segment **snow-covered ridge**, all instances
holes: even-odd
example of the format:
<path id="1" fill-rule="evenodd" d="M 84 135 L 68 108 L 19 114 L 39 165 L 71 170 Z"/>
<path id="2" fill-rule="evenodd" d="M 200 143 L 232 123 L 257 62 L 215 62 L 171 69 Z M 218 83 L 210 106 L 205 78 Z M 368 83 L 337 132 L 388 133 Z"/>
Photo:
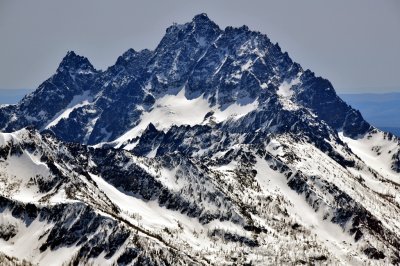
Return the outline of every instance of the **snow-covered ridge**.
<path id="1" fill-rule="evenodd" d="M 25 140 L 30 138 L 29 135 L 29 130 L 25 129 L 23 129 L 10 133 L 6 133 L 0 132 L 0 146 L 3 147 L 12 143 L 15 144 L 17 144 L 24 141 Z"/>
<path id="2" fill-rule="evenodd" d="M 209 113 L 211 121 L 218 123 L 231 119 L 237 119 L 257 109 L 259 103 L 256 99 L 253 102 L 241 105 L 237 103 L 232 104 L 223 109 L 218 105 L 212 107 L 207 99 L 202 95 L 194 99 L 187 99 L 185 95 L 185 88 L 182 88 L 176 95 L 168 94 L 156 100 L 153 106 L 155 106 L 149 111 L 143 112 L 140 118 L 140 123 L 113 142 L 114 143 L 118 143 L 116 147 L 118 147 L 125 142 L 138 136 L 145 130 L 151 122 L 158 130 L 167 130 L 174 125 L 178 126 L 187 125 L 193 126 L 205 122 L 206 117 Z"/>
<path id="3" fill-rule="evenodd" d="M 339 134 L 340 138 L 349 146 L 352 151 L 364 161 L 367 165 L 386 178 L 400 184 L 400 175 L 399 171 L 395 171 L 393 163 L 400 160 L 400 143 L 399 139 L 375 128 L 374 130 L 357 139 L 353 139 L 345 136 L 342 131 Z"/>
<path id="4" fill-rule="evenodd" d="M 286 110 L 290 110 L 292 111 L 300 109 L 299 105 L 292 101 L 292 97 L 294 93 L 292 89 L 293 86 L 300 84 L 300 78 L 298 77 L 289 82 L 285 81 L 278 87 L 277 95 L 278 95 L 281 102 L 283 106 Z"/>
<path id="5" fill-rule="evenodd" d="M 31 130 L 23 130 L 10 134 L 1 134 L 1 147 L 31 147 L 21 152 L 10 153 L 3 158 L 0 182 L 2 189 L 1 196 L 23 203 L 33 202 L 38 206 L 56 206 L 63 204 L 85 203 L 100 214 L 123 222 L 133 234 L 139 229 L 139 237 L 153 241 L 155 235 L 179 249 L 185 248 L 187 255 L 199 253 L 201 258 L 213 261 L 229 250 L 237 250 L 227 257 L 226 264 L 240 252 L 250 253 L 242 262 L 252 260 L 256 265 L 266 261 L 273 262 L 276 256 L 268 251 L 271 244 L 284 248 L 291 246 L 289 253 L 279 255 L 280 260 L 291 260 L 298 257 L 317 257 L 334 264 L 362 265 L 370 260 L 362 251 L 368 248 L 375 254 L 384 251 L 387 257 L 375 264 L 388 264 L 394 254 L 387 242 L 382 242 L 378 252 L 369 245 L 379 240 L 367 228 L 361 227 L 361 239 L 354 240 L 354 233 L 350 233 L 354 228 L 352 218 L 342 223 L 333 222 L 337 214 L 335 210 L 336 191 L 349 195 L 347 204 L 360 206 L 382 221 L 387 236 L 391 237 L 400 227 L 394 216 L 398 208 L 378 193 L 390 195 L 396 191 L 396 184 L 382 182 L 384 176 L 375 177 L 365 164 L 339 143 L 331 143 L 344 157 L 357 161 L 355 166 L 346 169 L 310 143 L 295 140 L 289 135 L 276 136 L 268 141 L 268 145 L 256 155 L 244 144 L 229 145 L 234 150 L 218 150 L 213 157 L 203 161 L 198 161 L 202 155 L 198 153 L 196 161 L 199 165 L 191 165 L 181 159 L 175 161 L 178 154 L 165 157 L 147 158 L 137 157 L 126 151 L 117 151 L 113 149 L 92 149 L 89 156 L 84 150 L 74 151 L 78 146 L 65 146 L 49 136 L 43 137 Z M 186 200 L 194 202 L 211 213 L 238 211 L 237 215 L 242 215 L 236 204 L 246 204 L 253 224 L 263 233 L 255 234 L 248 230 L 247 220 L 236 216 L 222 222 L 213 218 L 205 223 L 197 217 L 161 205 L 158 199 L 145 200 L 140 194 L 129 192 L 130 183 L 135 180 L 144 180 L 150 176 L 162 184 L 164 191 L 181 196 L 178 206 Z M 29 252 L 22 254 L 13 243 L 20 243 L 18 239 L 25 239 L 26 233 L 33 229 L 39 236 L 50 230 L 54 230 L 55 224 L 47 224 L 35 219 L 30 225 L 23 225 L 17 216 L 10 215 L 10 210 L 5 209 L 1 224 L 15 224 L 14 242 L 2 239 L 1 252 L 44 265 L 48 261 L 57 258 L 68 261 L 81 249 L 79 244 L 61 248 L 56 252 L 47 251 L 40 253 L 34 251 L 47 242 L 46 236 L 38 242 L 25 242 Z M 54 170 L 48 161 L 43 161 L 43 154 L 52 159 L 59 172 L 67 177 L 62 184 L 42 193 L 31 177 L 50 181 L 55 178 Z M 95 263 L 106 263 L 117 260 L 127 248 L 133 245 L 129 241 L 119 247 L 119 253 L 111 258 L 101 255 L 91 260 Z M 104 159 L 115 153 L 117 159 L 112 161 L 112 171 L 108 172 Z M 308 179 L 310 192 L 297 183 L 302 175 Z M 298 246 L 309 247 L 310 242 L 316 248 L 302 255 Z M 127 182 L 116 183 L 115 178 L 120 178 L 118 173 L 128 178 Z M 134 172 L 127 171 L 132 165 L 140 166 Z M 376 185 L 380 181 L 384 190 L 377 190 Z M 359 175 L 364 179 L 364 184 L 358 181 Z M 74 159 L 72 153 L 81 154 Z M 285 235 L 285 230 L 291 231 L 290 235 Z M 148 190 L 154 186 L 149 186 L 144 184 Z M 294 153 L 297 159 L 291 160 Z M 208 176 L 204 181 L 201 177 Z"/>
<path id="6" fill-rule="evenodd" d="M 84 106 L 89 104 L 93 99 L 90 95 L 90 91 L 85 91 L 80 95 L 74 96 L 73 98 L 66 108 L 55 115 L 53 119 L 44 127 L 44 129 L 48 129 L 56 125 L 60 122 L 61 119 L 67 119 L 72 111 L 76 109 Z"/>

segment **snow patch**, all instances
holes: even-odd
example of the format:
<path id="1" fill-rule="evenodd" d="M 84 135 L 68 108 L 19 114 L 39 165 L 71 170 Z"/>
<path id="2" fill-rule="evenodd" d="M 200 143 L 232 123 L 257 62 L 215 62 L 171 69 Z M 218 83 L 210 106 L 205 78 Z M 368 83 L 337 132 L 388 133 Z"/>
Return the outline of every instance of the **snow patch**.
<path id="1" fill-rule="evenodd" d="M 45 126 L 44 129 L 48 129 L 58 124 L 61 119 L 67 119 L 72 111 L 78 108 L 89 104 L 92 100 L 93 99 L 89 96 L 90 92 L 91 91 L 84 91 L 83 94 L 74 96 L 73 98 L 66 108 L 58 113 L 53 117 L 52 121 Z"/>
<path id="2" fill-rule="evenodd" d="M 293 96 L 294 92 L 292 89 L 292 87 L 300 83 L 300 78 L 298 77 L 289 82 L 285 81 L 280 85 L 277 91 L 277 95 L 279 96 L 279 99 L 282 104 L 284 109 L 293 111 L 299 109 L 299 106 L 292 101 L 291 98 Z"/>
<path id="3" fill-rule="evenodd" d="M 352 248 L 354 241 L 351 236 L 346 234 L 340 226 L 332 223 L 328 220 L 324 220 L 321 214 L 314 211 L 314 209 L 306 203 L 304 196 L 298 194 L 287 185 L 287 180 L 284 174 L 278 172 L 271 169 L 267 162 L 261 158 L 257 158 L 256 169 L 258 174 L 257 174 L 256 178 L 262 189 L 267 192 L 276 189 L 291 203 L 287 208 L 287 211 L 293 216 L 298 218 L 300 223 L 301 223 L 315 234 L 327 248 L 344 261 L 349 261 L 348 253 L 344 251 Z M 354 265 L 359 264 L 355 261 L 352 261 Z"/>
<path id="4" fill-rule="evenodd" d="M 115 143 L 118 143 L 117 147 L 120 147 L 124 142 L 140 135 L 147 127 L 151 123 L 159 130 L 168 130 L 171 126 L 175 125 L 179 126 L 184 125 L 194 126 L 203 122 L 205 117 L 209 112 L 213 112 L 213 117 L 215 118 L 215 122 L 221 122 L 230 119 L 236 119 L 241 117 L 254 110 L 258 107 L 258 101 L 256 100 L 251 103 L 245 105 L 241 105 L 237 103 L 232 104 L 223 110 L 221 110 L 219 106 L 210 107 L 208 100 L 202 95 L 194 99 L 187 99 L 185 96 L 185 87 L 177 95 L 167 95 L 157 100 L 152 110 L 148 112 L 144 112 L 141 117 L 140 123 L 132 129 L 127 132 L 116 140 Z"/>
<path id="5" fill-rule="evenodd" d="M 391 168 L 392 157 L 395 153 L 399 151 L 400 147 L 399 142 L 394 139 L 393 140 L 389 140 L 384 136 L 384 132 L 378 130 L 371 133 L 368 133 L 359 139 L 353 139 L 344 135 L 343 132 L 339 132 L 339 136 L 341 140 L 347 144 L 354 153 L 358 156 L 370 167 L 379 173 L 384 177 L 396 182 L 400 182 L 400 174 L 395 172 Z"/>

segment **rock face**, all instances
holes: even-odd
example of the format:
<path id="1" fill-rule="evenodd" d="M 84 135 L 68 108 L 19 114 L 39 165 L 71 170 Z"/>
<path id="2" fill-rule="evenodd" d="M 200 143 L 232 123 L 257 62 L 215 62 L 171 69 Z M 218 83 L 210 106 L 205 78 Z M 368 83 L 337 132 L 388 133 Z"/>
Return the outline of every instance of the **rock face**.
<path id="1" fill-rule="evenodd" d="M 69 51 L 54 75 L 16 105 L 0 107 L 0 208 L 0 261 L 45 264 L 51 262 L 59 264 L 175 265 L 244 264 L 383 264 L 400 264 L 400 233 L 397 214 L 400 210 L 398 194 L 400 187 L 400 142 L 398 138 L 373 128 L 353 109 L 337 96 L 330 82 L 303 69 L 265 35 L 250 30 L 246 27 L 221 29 L 204 14 L 199 14 L 189 23 L 169 27 L 155 51 L 130 49 L 117 59 L 116 63 L 105 71 L 97 71 L 86 58 Z"/>

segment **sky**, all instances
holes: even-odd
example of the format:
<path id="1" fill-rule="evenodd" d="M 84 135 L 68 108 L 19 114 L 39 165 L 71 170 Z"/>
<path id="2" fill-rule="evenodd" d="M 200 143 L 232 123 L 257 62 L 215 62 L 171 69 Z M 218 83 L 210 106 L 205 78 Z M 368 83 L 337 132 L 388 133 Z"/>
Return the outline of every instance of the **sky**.
<path id="1" fill-rule="evenodd" d="M 87 57 L 97 69 L 105 69 L 116 62 L 117 57 L 130 48 L 137 50 L 146 48 L 154 49 L 162 38 L 166 28 L 175 22 L 182 23 L 188 22 L 197 14 L 204 12 L 223 29 L 228 25 L 237 26 L 247 25 L 251 29 L 265 33 L 274 42 L 278 42 L 282 49 L 288 52 L 292 59 L 321 76 L 330 80 L 338 93 L 379 92 L 400 92 L 400 0 L 337 0 L 333 1 L 315 0 L 278 0 L 274 1 L 262 0 L 239 1 L 235 0 L 204 0 L 200 1 L 186 0 L 109 1 L 103 0 L 42 0 L 30 1 L 0 0 L 0 89 L 36 88 L 54 73 L 65 54 L 70 50 Z"/>

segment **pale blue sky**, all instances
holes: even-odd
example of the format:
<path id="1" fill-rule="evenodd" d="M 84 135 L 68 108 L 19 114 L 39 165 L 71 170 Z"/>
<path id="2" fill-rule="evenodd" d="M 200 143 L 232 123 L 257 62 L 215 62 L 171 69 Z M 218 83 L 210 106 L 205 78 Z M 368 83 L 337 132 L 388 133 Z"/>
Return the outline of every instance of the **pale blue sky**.
<path id="1" fill-rule="evenodd" d="M 162 37 L 166 28 L 174 22 L 183 23 L 191 20 L 194 15 L 204 12 L 222 28 L 229 25 L 238 26 L 245 24 L 251 28 L 265 33 L 294 59 L 305 68 L 309 68 L 317 74 L 329 79 L 338 92 L 377 92 L 400 91 L 400 0 L 337 0 L 333 1 L 311 0 L 296 1 L 282 0 L 271 1 L 263 0 L 244 1 L 232 0 L 227 1 L 209 0 L 195 1 L 187 0 L 151 1 L 138 1 L 72 0 L 68 1 L 48 0 L 24 1 L 0 0 L 0 89 L 34 88 L 54 73 L 60 61 L 69 49 L 89 58 L 96 68 L 103 69 L 114 63 L 119 55 L 129 48 L 140 49 L 147 48 L 154 49 Z"/>

